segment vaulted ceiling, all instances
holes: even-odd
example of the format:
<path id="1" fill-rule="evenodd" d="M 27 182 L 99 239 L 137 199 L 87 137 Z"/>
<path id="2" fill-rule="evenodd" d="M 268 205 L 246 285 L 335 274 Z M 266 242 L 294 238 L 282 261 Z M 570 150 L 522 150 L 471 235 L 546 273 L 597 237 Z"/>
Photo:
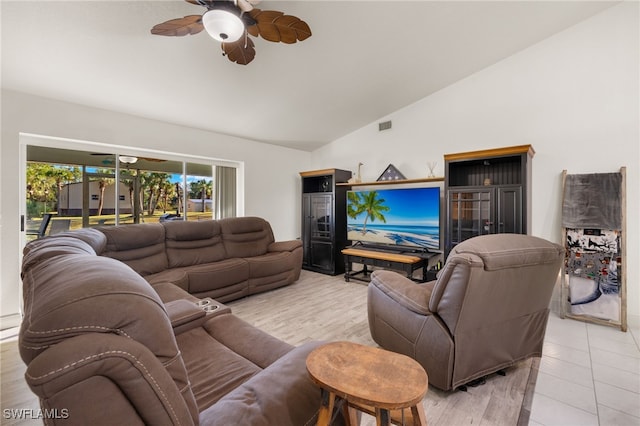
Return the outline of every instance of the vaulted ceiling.
<path id="1" fill-rule="evenodd" d="M 245 66 L 234 64 L 222 56 L 220 45 L 204 32 L 193 36 L 169 37 L 150 35 L 151 26 L 170 19 L 204 12 L 204 8 L 182 1 L 18 1 L 2 0 L 2 87 L 33 94 L 275 144 L 309 151 L 373 122 L 524 49 L 617 3 L 592 1 L 274 1 L 264 0 L 258 7 L 264 10 L 279 10 L 307 21 L 314 35 L 301 43 L 286 45 L 256 39 L 256 60 Z"/>

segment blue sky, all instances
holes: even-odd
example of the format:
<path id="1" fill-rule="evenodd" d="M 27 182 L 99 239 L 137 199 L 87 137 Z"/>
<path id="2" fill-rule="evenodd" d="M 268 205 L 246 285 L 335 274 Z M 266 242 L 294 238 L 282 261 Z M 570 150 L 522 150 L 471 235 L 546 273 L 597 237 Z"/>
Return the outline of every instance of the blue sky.
<path id="1" fill-rule="evenodd" d="M 197 176 L 187 175 L 187 184 L 194 181 L 198 181 L 204 179 L 208 181 L 212 181 L 212 176 Z M 171 174 L 169 179 L 172 184 L 177 182 L 182 183 L 182 174 Z M 95 167 L 88 167 L 87 170 L 89 173 L 93 173 L 97 172 L 99 168 Z"/>

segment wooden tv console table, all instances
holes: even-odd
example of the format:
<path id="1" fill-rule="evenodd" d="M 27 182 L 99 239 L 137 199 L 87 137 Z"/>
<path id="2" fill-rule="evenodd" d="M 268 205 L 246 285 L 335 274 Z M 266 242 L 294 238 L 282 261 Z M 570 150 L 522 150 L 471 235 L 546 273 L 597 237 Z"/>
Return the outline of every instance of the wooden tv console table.
<path id="1" fill-rule="evenodd" d="M 413 280 L 413 272 L 422 268 L 422 276 L 419 282 L 424 282 L 428 280 L 428 271 L 437 266 L 442 259 L 442 253 L 410 253 L 382 251 L 372 249 L 348 247 L 342 250 L 345 260 L 345 281 L 349 282 L 351 278 L 362 281 L 368 281 L 367 277 L 369 273 L 368 266 L 373 266 L 405 272 L 408 278 Z M 352 271 L 352 263 L 358 263 L 363 265 L 362 269 L 358 271 Z M 363 278 L 357 277 L 357 275 L 362 274 Z"/>

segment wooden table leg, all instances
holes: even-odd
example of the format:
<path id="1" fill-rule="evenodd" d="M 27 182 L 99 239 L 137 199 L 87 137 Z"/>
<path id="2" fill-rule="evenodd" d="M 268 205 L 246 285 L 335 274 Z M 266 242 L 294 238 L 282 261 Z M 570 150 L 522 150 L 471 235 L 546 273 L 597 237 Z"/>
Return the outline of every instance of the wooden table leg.
<path id="1" fill-rule="evenodd" d="M 335 399 L 335 394 L 324 389 L 321 389 L 321 406 L 318 415 L 317 426 L 328 426 L 330 425 Z"/>
<path id="2" fill-rule="evenodd" d="M 377 408 L 376 406 L 375 410 L 376 414 L 376 426 L 390 426 L 391 424 L 391 418 L 389 410 L 385 409 Z"/>
<path id="3" fill-rule="evenodd" d="M 345 423 L 345 426 L 359 426 L 358 416 L 357 409 L 352 406 L 345 401 L 343 408 L 343 415 Z"/>
<path id="4" fill-rule="evenodd" d="M 422 402 L 419 402 L 419 403 L 412 407 L 411 406 L 411 411 L 413 422 L 413 426 L 427 426 L 427 423 L 425 414 Z"/>

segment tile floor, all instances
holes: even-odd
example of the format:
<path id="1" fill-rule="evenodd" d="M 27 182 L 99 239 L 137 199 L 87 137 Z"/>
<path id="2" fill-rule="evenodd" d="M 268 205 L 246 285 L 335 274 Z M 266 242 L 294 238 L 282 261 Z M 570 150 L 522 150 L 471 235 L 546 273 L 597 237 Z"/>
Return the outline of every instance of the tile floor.
<path id="1" fill-rule="evenodd" d="M 626 333 L 615 328 L 568 319 L 562 319 L 552 311 L 549 320 L 532 402 L 529 426 L 585 426 L 589 425 L 610 426 L 640 425 L 640 316 L 628 316 L 628 329 Z"/>

